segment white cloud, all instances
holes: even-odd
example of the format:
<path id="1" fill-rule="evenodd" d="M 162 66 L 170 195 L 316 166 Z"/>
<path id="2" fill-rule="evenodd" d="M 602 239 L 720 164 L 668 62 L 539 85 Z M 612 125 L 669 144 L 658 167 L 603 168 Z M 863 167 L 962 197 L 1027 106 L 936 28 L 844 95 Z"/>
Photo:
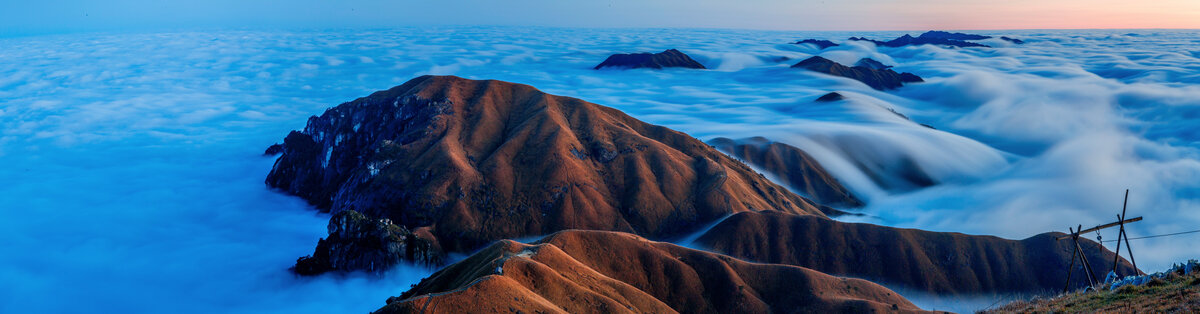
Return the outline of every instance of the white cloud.
<path id="1" fill-rule="evenodd" d="M 117 311 L 154 311 L 166 306 L 153 300 L 196 300 L 196 312 L 329 311 L 371 311 L 405 289 L 417 270 L 381 282 L 353 279 L 296 280 L 282 271 L 299 256 L 310 253 L 326 222 L 296 199 L 266 190 L 261 183 L 271 163 L 257 155 L 323 109 L 386 88 L 423 73 L 507 80 L 621 109 L 639 119 L 681 130 L 700 138 L 763 135 L 805 148 L 852 188 L 873 201 L 866 210 L 892 225 L 1022 238 L 1040 232 L 1112 220 L 1124 189 L 1131 188 L 1130 213 L 1148 217 L 1130 230 L 1135 236 L 1171 232 L 1200 225 L 1200 131 L 1194 124 L 1200 113 L 1200 60 L 1180 52 L 1197 51 L 1195 34 L 1165 31 L 1139 36 L 1113 36 L 1107 32 L 1013 32 L 1030 44 L 993 49 L 950 49 L 931 47 L 878 48 L 866 43 L 850 43 L 820 52 L 783 43 L 805 38 L 894 37 L 897 33 L 769 32 L 704 30 L 556 29 L 471 27 L 469 32 L 451 28 L 413 28 L 374 32 L 265 33 L 250 32 L 137 34 L 8 38 L 1 45 L 18 47 L 0 55 L 0 174 L 14 184 L 0 185 L 0 197 L 16 210 L 0 211 L 0 235 L 20 255 L 0 260 L 0 282 L 21 282 L 0 292 L 0 312 L 63 312 L 62 299 L 102 305 Z M 815 52 L 847 63 L 866 56 L 925 77 L 927 81 L 890 92 L 875 91 L 858 82 L 787 68 Z M 678 48 L 717 70 L 590 70 L 610 54 Z M 905 193 L 881 189 L 853 165 L 866 161 L 885 164 L 908 158 L 946 184 Z M 1164 238 L 1134 243 L 1140 266 L 1153 270 L 1196 252 L 1195 242 Z M 847 102 L 814 104 L 813 99 L 833 90 L 847 95 Z M 910 123 L 886 110 L 890 108 L 911 117 Z"/>

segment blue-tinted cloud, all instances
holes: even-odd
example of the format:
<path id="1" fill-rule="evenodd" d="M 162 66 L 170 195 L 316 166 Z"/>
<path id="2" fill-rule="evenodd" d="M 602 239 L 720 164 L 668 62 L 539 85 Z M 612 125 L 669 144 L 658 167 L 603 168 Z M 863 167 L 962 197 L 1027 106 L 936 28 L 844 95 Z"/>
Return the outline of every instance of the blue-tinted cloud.
<path id="1" fill-rule="evenodd" d="M 51 36 L 0 39 L 0 61 L 0 176 L 9 180 L 0 187 L 0 237 L 7 246 L 0 260 L 0 281 L 13 284 L 0 289 L 0 312 L 68 312 L 83 304 L 117 312 L 159 312 L 165 309 L 199 312 L 359 312 L 373 310 L 429 270 L 407 269 L 381 281 L 327 278 L 297 280 L 284 271 L 298 256 L 308 254 L 324 230 L 325 219 L 295 198 L 268 192 L 261 182 L 272 162 L 258 154 L 324 108 L 399 84 L 417 75 L 433 73 L 512 81 L 618 108 L 640 119 L 684 131 L 700 138 L 763 135 L 807 149 L 843 182 L 872 201 L 866 211 L 881 218 L 876 223 L 1020 238 L 1073 225 L 1106 222 L 1118 212 L 1122 190 L 1131 187 L 1130 214 L 1148 217 L 1129 230 L 1135 236 L 1189 230 L 1200 223 L 1200 166 L 1195 122 L 1200 106 L 1196 77 L 1200 61 L 1184 53 L 1195 50 L 1196 34 L 1184 32 L 1031 32 L 1003 33 L 1029 40 L 1030 44 L 992 49 L 882 48 L 858 42 L 823 51 L 783 43 L 809 37 L 839 40 L 861 33 L 460 27 L 431 27 L 362 32 L 275 32 L 243 31 Z M 846 62 L 869 56 L 928 79 L 889 93 L 877 91 L 855 81 L 787 68 L 790 64 L 816 54 Z M 659 51 L 676 47 L 716 70 L 590 70 L 611 53 Z M 853 164 L 885 164 L 907 158 L 945 184 L 908 193 L 883 189 Z M 1140 267 L 1158 269 L 1200 251 L 1190 238 L 1160 238 L 1133 243 Z M 847 95 L 846 103 L 813 103 L 813 99 L 833 90 Z M 881 38 L 899 34 L 885 32 L 864 35 Z"/>

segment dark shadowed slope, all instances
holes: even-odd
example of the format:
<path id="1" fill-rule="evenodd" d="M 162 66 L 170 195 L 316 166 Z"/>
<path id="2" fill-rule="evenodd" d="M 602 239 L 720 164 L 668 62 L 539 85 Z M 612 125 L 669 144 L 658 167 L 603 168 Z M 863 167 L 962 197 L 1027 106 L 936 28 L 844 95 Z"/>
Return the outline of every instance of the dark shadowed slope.
<path id="1" fill-rule="evenodd" d="M 839 93 L 835 92 L 831 92 L 821 96 L 814 101 L 819 102 L 833 102 L 843 100 L 845 99 L 845 97 Z"/>
<path id="2" fill-rule="evenodd" d="M 371 219 L 353 210 L 346 210 L 333 215 L 328 224 L 328 237 L 319 240 L 313 255 L 299 258 L 292 269 L 295 273 L 303 275 L 313 275 L 335 270 L 347 271 L 360 270 L 377 275 L 381 275 L 390 268 L 403 262 L 409 262 L 429 266 L 439 266 L 444 263 L 445 255 L 431 234 L 424 230 L 411 231 L 404 227 L 393 224 L 387 219 Z"/>
<path id="3" fill-rule="evenodd" d="M 804 39 L 791 44 L 810 44 L 815 46 L 819 49 L 825 49 L 831 47 L 839 46 L 839 44 L 833 42 L 828 40 L 808 39 Z"/>
<path id="4" fill-rule="evenodd" d="M 1023 40 L 1009 37 L 1003 36 L 1001 36 L 1000 39 L 1016 44 L 1024 44 L 1025 42 Z"/>
<path id="5" fill-rule="evenodd" d="M 823 211 L 837 212 L 798 196 L 762 177 L 740 162 L 683 133 L 644 123 L 615 110 L 576 99 L 546 94 L 526 85 L 495 81 L 470 80 L 449 76 L 422 76 L 397 87 L 333 107 L 320 116 L 310 118 L 305 130 L 287 135 L 282 154 L 266 180 L 269 185 L 304 198 L 320 208 L 333 211 L 356 210 L 370 217 L 388 218 L 400 226 L 430 231 L 442 248 L 452 252 L 470 250 L 499 239 L 540 235 L 566 229 L 618 230 L 655 238 L 679 235 L 733 212 L 767 209 L 825 217 Z"/>
<path id="6" fill-rule="evenodd" d="M 888 47 L 899 47 L 913 45 L 934 45 L 958 47 L 989 47 L 989 46 L 977 43 L 966 41 L 971 40 L 986 39 L 991 37 L 987 36 L 959 33 L 953 33 L 941 31 L 930 31 L 915 37 L 907 34 L 889 41 L 881 41 L 858 37 L 852 37 L 848 40 L 874 42 L 877 46 Z"/>
<path id="7" fill-rule="evenodd" d="M 885 90 L 899 88 L 905 83 L 918 82 L 924 81 L 919 77 L 910 73 L 898 73 L 890 69 L 876 69 L 864 66 L 859 66 L 849 67 L 819 56 L 814 56 L 793 65 L 792 68 L 800 68 L 831 75 L 845 77 L 857 80 L 877 90 Z"/>
<path id="8" fill-rule="evenodd" d="M 880 70 L 892 68 L 892 66 L 886 65 L 879 61 L 869 58 L 863 58 L 856 62 L 854 66 L 859 67 L 864 67 L 877 70 Z"/>
<path id="9" fill-rule="evenodd" d="M 774 175 L 794 190 L 802 193 L 811 199 L 821 204 L 836 207 L 859 207 L 865 204 L 856 197 L 807 153 L 800 149 L 783 143 L 774 142 L 762 137 L 755 137 L 737 140 L 722 137 L 708 141 L 709 144 L 761 170 Z"/>
<path id="10" fill-rule="evenodd" d="M 849 276 L 942 294 L 1003 293 L 1059 293 L 1065 284 L 1066 270 L 1071 259 L 1070 242 L 1054 240 L 1063 233 L 1045 233 L 1022 240 L 1011 240 L 990 236 L 981 236 L 896 228 L 860 223 L 845 223 L 827 219 L 768 212 L 745 212 L 726 219 L 698 239 L 697 243 L 716 252 L 752 261 L 796 265 L 839 276 Z M 1102 279 L 1112 265 L 1114 254 L 1094 242 L 1085 240 L 1081 242 L 1091 264 L 1098 268 L 1096 276 Z M 1119 273 L 1128 274 L 1133 272 L 1132 266 L 1122 258 Z M 1077 269 L 1072 278 L 1083 278 L 1084 272 Z M 1083 280 L 1073 280 L 1077 288 Z"/>
<path id="11" fill-rule="evenodd" d="M 931 30 L 919 35 L 918 38 L 938 39 L 957 40 L 963 41 L 988 39 L 992 37 L 989 36 L 954 32 L 940 31 Z"/>
<path id="12" fill-rule="evenodd" d="M 607 67 L 632 68 L 648 68 L 659 69 L 671 67 L 677 67 L 697 69 L 706 69 L 703 65 L 689 57 L 689 56 L 675 49 L 670 49 L 662 52 L 653 54 L 649 53 L 613 54 L 600 64 L 594 67 L 594 69 L 599 69 Z"/>
<path id="13" fill-rule="evenodd" d="M 628 233 L 571 230 L 553 234 L 530 246 L 504 239 L 471 256 L 432 275 L 401 296 L 390 300 L 378 313 L 519 313 L 675 313 L 855 312 L 915 312 L 920 310 L 894 292 L 866 280 L 839 278 L 796 266 L 749 263 L 721 255 L 685 248 L 667 243 L 649 241 Z"/>

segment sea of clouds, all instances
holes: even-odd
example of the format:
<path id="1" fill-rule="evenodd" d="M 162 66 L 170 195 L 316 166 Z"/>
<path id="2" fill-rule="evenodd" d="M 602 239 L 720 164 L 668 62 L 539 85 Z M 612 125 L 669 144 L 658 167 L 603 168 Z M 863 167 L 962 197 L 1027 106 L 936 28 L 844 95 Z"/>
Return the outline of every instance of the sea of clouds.
<path id="1" fill-rule="evenodd" d="M 367 312 L 433 271 L 411 266 L 379 279 L 355 277 L 296 278 L 285 270 L 297 257 L 310 254 L 328 219 L 298 199 L 268 190 L 262 181 L 274 160 L 261 151 L 327 108 L 427 73 L 510 81 L 616 108 L 642 120 L 683 131 L 699 138 L 763 136 L 804 148 L 869 204 L 855 221 L 1021 239 L 1040 233 L 1113 221 L 1129 188 L 1129 215 L 1146 217 L 1128 228 L 1133 237 L 1200 229 L 1200 32 L 1147 30 L 982 32 L 1025 39 L 1025 46 L 994 39 L 982 41 L 996 48 L 884 47 L 843 40 L 854 35 L 886 40 L 903 33 L 778 32 L 725 30 L 444 27 L 343 31 L 235 31 L 87 34 L 0 38 L 0 176 L 7 180 L 0 188 L 0 283 L 0 312 L 73 312 L 92 309 L 108 312 Z M 867 56 L 927 80 L 885 93 L 855 81 L 787 68 L 812 54 L 849 64 Z M 712 70 L 591 70 L 611 53 L 659 51 L 678 48 Z M 1152 271 L 1200 255 L 1196 234 L 1132 241 L 1139 267 Z M 899 171 L 914 167 L 940 184 L 922 189 L 908 183 Z M 824 50 L 788 42 L 806 38 L 831 39 L 844 45 Z M 814 99 L 833 90 L 846 95 L 846 102 L 815 104 Z M 1104 240 L 1116 239 L 1115 230 L 1104 231 Z"/>

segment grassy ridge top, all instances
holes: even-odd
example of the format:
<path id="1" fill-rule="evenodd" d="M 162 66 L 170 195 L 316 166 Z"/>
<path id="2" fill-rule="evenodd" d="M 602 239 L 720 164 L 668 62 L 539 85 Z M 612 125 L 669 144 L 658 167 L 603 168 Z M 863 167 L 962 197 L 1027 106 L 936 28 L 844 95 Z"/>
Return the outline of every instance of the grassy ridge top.
<path id="1" fill-rule="evenodd" d="M 1200 312 L 1200 272 L 1195 271 L 1185 275 L 1181 269 L 1167 273 L 1164 277 L 1152 279 L 1143 285 L 1124 285 L 1114 290 L 1104 289 L 1093 291 L 1081 291 L 1059 295 L 1051 298 L 1016 301 L 982 313 L 1008 313 L 1019 312 L 1024 313 L 1035 312 L 1040 313 L 1113 312 L 1129 313 L 1137 312 L 1172 313 L 1180 312 L 1187 313 Z"/>

